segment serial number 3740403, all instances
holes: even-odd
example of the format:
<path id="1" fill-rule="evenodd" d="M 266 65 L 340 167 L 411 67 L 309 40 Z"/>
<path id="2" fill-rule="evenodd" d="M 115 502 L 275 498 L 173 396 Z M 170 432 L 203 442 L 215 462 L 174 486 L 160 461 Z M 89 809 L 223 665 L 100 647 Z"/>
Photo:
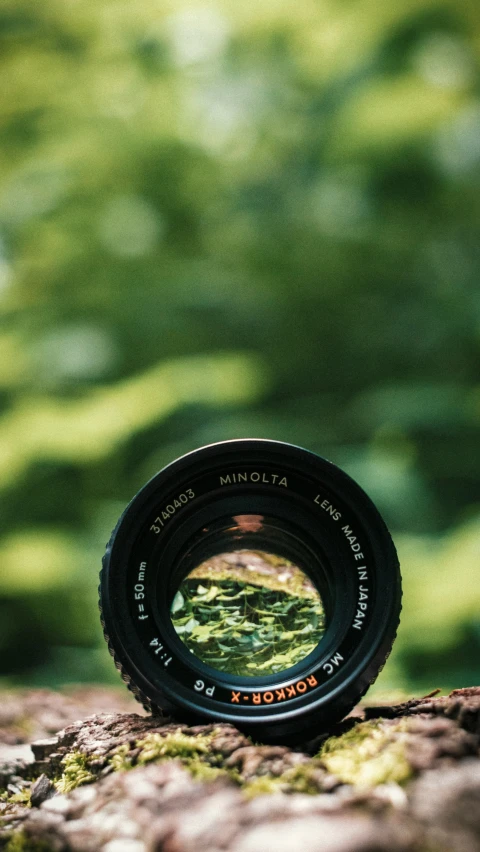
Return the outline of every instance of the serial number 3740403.
<path id="1" fill-rule="evenodd" d="M 156 534 L 160 533 L 165 524 L 175 513 L 179 509 L 195 497 L 194 491 L 190 488 L 178 495 L 168 504 L 163 508 L 150 527 L 150 530 Z"/>

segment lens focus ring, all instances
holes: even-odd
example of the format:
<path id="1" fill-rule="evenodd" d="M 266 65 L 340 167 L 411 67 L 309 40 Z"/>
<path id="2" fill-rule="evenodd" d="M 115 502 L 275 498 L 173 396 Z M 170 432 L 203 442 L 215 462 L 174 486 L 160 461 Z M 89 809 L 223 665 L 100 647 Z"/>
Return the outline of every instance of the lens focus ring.
<path id="1" fill-rule="evenodd" d="M 149 709 L 160 708 L 183 719 L 230 721 L 266 741 L 290 740 L 316 733 L 347 713 L 362 696 L 383 665 L 394 641 L 401 605 L 401 583 L 397 556 L 390 536 L 375 507 L 359 486 L 336 466 L 300 448 L 278 442 L 251 439 L 210 445 L 180 458 L 155 476 L 130 503 L 113 533 L 105 554 L 99 591 L 104 633 L 118 669 L 134 694 Z"/>

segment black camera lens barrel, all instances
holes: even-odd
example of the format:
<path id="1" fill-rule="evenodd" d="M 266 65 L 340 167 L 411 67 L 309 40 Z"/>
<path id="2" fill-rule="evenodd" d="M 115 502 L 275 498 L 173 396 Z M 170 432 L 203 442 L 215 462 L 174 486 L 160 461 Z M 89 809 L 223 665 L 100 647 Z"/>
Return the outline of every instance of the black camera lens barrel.
<path id="1" fill-rule="evenodd" d="M 388 656 L 396 634 L 401 606 L 401 579 L 395 547 L 380 514 L 362 489 L 337 466 L 304 449 L 277 441 L 246 439 L 211 444 L 181 457 L 154 476 L 131 501 L 116 526 L 106 550 L 99 585 L 101 619 L 109 649 L 127 685 L 149 711 L 161 710 L 189 722 L 201 720 L 231 722 L 261 741 L 292 741 L 313 736 L 345 716 L 373 682 Z M 203 652 L 212 622 L 209 606 L 222 614 L 217 641 L 220 657 Z M 325 618 L 319 629 L 317 615 L 323 606 Z M 262 587 L 261 573 L 268 574 Z"/>

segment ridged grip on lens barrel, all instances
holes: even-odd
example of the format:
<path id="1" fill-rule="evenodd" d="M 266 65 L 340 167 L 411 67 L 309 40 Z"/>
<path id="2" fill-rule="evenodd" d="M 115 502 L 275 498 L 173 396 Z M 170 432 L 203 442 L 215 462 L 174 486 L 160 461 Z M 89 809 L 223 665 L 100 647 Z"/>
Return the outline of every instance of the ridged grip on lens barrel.
<path id="1" fill-rule="evenodd" d="M 104 573 L 108 566 L 112 544 L 116 533 L 121 521 L 121 517 L 119 521 L 116 525 L 106 546 L 106 550 L 102 560 L 102 568 L 100 572 L 100 582 L 98 588 L 99 598 L 98 603 L 103 634 L 109 651 L 113 659 L 114 664 L 127 688 L 132 692 L 136 700 L 143 705 L 144 709 L 155 715 L 162 715 L 162 711 L 154 706 L 149 699 L 140 689 L 126 671 L 116 653 L 107 630 L 103 611 L 102 598 L 102 582 Z"/>
<path id="2" fill-rule="evenodd" d="M 344 487 L 356 489 L 355 499 L 365 500 L 374 511 L 378 539 L 386 543 L 385 566 L 391 589 L 388 593 L 388 604 L 389 617 L 379 636 L 375 649 L 364 668 L 358 665 L 354 676 L 349 676 L 322 709 L 305 710 L 305 717 L 296 722 L 297 731 L 292 730 L 292 722 L 282 725 L 282 719 L 261 720 L 224 718 L 219 714 L 213 715 L 213 720 L 220 723 L 230 721 L 256 738 L 265 742 L 293 742 L 310 738 L 345 716 L 358 702 L 381 671 L 390 653 L 397 631 L 401 608 L 401 580 L 397 555 L 385 524 L 369 499 L 354 481 L 328 461 L 314 457 L 329 470 L 333 469 Z M 112 563 L 112 550 L 118 532 L 121 539 L 121 527 L 125 517 L 147 486 L 131 502 L 115 527 L 104 555 L 99 588 L 99 605 L 104 635 L 115 665 L 126 685 L 147 711 L 161 715 L 173 715 L 186 722 L 212 721 L 212 715 L 201 709 L 179 704 L 157 684 L 156 697 L 146 694 L 151 684 L 146 681 L 142 690 L 142 668 L 136 669 L 117 634 L 117 615 L 115 611 L 116 589 L 109 584 L 109 578 L 115 577 L 115 559 Z M 267 449 L 269 444 L 280 446 L 279 442 L 264 442 L 244 441 L 248 445 L 259 443 Z M 213 445 L 188 455 L 196 456 L 221 445 Z M 168 467 L 177 469 L 187 457 L 182 458 Z M 288 445 L 283 445 L 286 450 L 300 451 Z M 304 455 L 313 456 L 305 451 L 300 450 Z M 207 454 L 207 462 L 212 459 Z"/>

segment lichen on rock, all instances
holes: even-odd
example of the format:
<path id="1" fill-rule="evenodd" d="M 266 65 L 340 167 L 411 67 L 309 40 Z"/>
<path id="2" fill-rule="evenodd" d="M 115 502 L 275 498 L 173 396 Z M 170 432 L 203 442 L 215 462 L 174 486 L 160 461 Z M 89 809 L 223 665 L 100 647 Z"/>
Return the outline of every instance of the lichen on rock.
<path id="1" fill-rule="evenodd" d="M 35 840 L 30 837 L 22 830 L 12 833 L 4 848 L 4 852 L 54 852 L 54 851 L 50 843 L 39 839 Z"/>
<path id="2" fill-rule="evenodd" d="M 180 730 L 176 730 L 163 736 L 156 732 L 149 734 L 143 739 L 135 742 L 140 751 L 137 761 L 140 765 L 155 760 L 166 758 L 179 758 L 188 759 L 208 754 L 214 732 L 206 734 L 189 735 Z"/>
<path id="3" fill-rule="evenodd" d="M 239 775 L 233 770 L 217 765 L 222 759 L 222 755 L 212 750 L 212 741 L 217 732 L 214 730 L 206 734 L 185 734 L 180 728 L 164 735 L 154 732 L 141 739 L 136 740 L 132 749 L 129 744 L 124 743 L 114 750 L 109 757 L 108 762 L 113 771 L 124 771 L 153 762 L 160 762 L 173 759 L 178 759 L 194 778 L 203 781 L 211 781 L 221 777 L 229 778 L 237 780 Z"/>
<path id="4" fill-rule="evenodd" d="M 324 744 L 320 753 L 321 759 L 326 768 L 343 782 L 358 787 L 375 787 L 381 784 L 393 782 L 403 784 L 412 777 L 413 772 L 406 753 L 406 746 L 408 738 L 406 721 L 402 719 L 394 722 L 388 722 L 377 720 L 358 723 L 354 728 L 338 737 L 330 737 Z"/>
<path id="5" fill-rule="evenodd" d="M 88 768 L 92 761 L 92 757 L 79 752 L 74 751 L 65 755 L 61 762 L 64 767 L 62 775 L 54 783 L 56 788 L 59 793 L 69 793 L 77 787 L 81 785 L 90 783 L 96 779 L 96 775 Z"/>
<path id="6" fill-rule="evenodd" d="M 362 710 L 328 732 L 320 751 L 313 741 L 296 747 L 255 744 L 230 724 L 188 725 L 155 716 L 144 716 L 134 713 L 108 713 L 89 717 L 28 746 L 6 747 L 0 769 L 3 794 L 0 798 L 0 848 L 9 852 L 128 852 L 148 852 L 159 849 L 173 849 L 177 852 L 252 852 L 259 848 L 282 850 L 301 848 L 303 852 L 366 852 L 416 852 L 433 849 L 480 852 L 480 724 L 480 690 L 469 689 L 448 697 L 409 701 L 394 708 L 369 708 L 367 720 Z M 53 693 L 48 705 L 54 707 Z"/>

